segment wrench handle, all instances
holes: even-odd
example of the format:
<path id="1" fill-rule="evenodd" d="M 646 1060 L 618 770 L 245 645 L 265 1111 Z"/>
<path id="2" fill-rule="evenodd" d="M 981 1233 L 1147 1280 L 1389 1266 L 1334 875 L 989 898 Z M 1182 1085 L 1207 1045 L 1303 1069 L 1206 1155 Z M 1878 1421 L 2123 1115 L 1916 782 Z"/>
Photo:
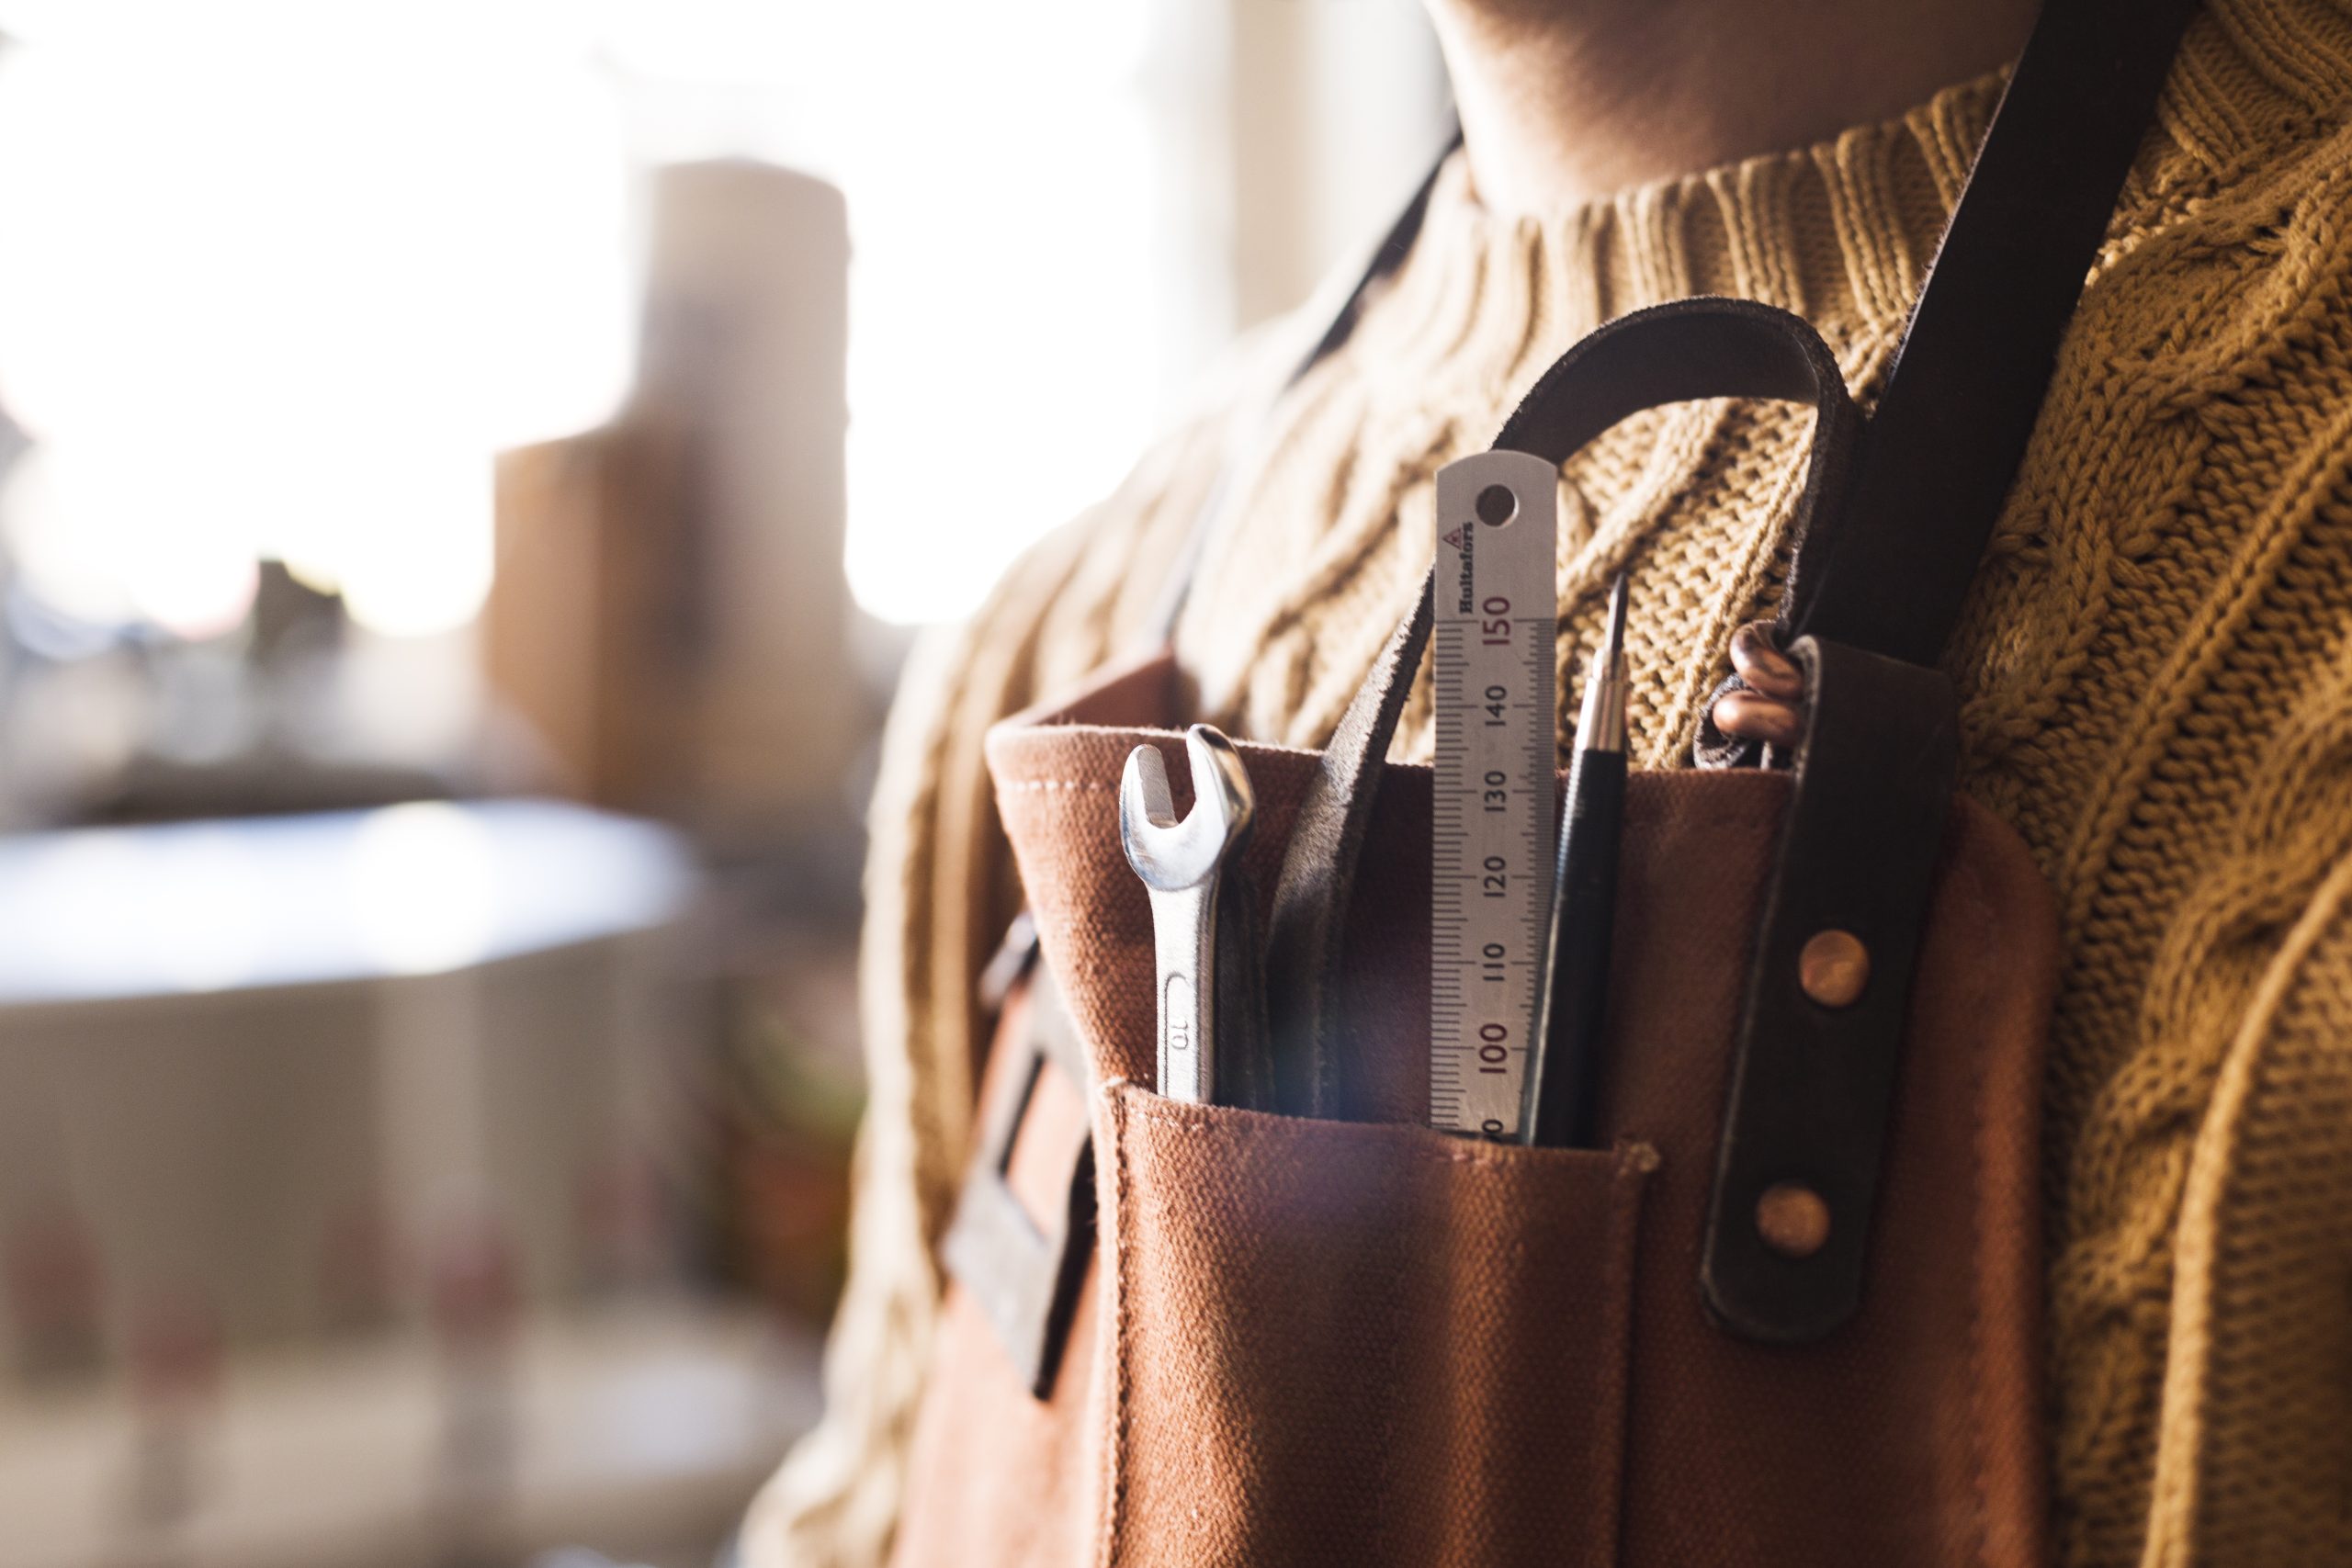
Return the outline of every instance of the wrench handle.
<path id="1" fill-rule="evenodd" d="M 1212 1102 L 1215 1089 L 1214 984 L 1216 941 L 1216 876 L 1179 891 L 1149 890 L 1155 930 L 1156 968 L 1159 978 L 1157 1087 L 1163 1098 L 1192 1102 Z"/>

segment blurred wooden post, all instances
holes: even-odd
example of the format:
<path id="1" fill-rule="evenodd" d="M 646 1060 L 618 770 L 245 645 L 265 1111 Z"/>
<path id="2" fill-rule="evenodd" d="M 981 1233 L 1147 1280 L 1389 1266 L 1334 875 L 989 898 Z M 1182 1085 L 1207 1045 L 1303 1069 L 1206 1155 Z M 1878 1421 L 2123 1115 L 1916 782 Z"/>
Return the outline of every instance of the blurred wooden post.
<path id="1" fill-rule="evenodd" d="M 1233 324 L 1245 328 L 1297 306 L 1335 265 L 1374 244 L 1442 147 L 1450 110 L 1442 65 L 1421 8 L 1407 0 L 1226 0 L 1227 134 L 1223 151 L 1231 201 Z"/>
<path id="2" fill-rule="evenodd" d="M 499 569 L 482 628 L 487 677 L 497 697 L 537 733 L 559 786 L 592 802 L 669 817 L 723 846 L 756 849 L 842 813 L 842 782 L 868 711 L 848 657 L 852 611 L 842 570 L 847 237 L 843 200 L 829 185 L 772 166 L 732 162 L 673 166 L 657 175 L 641 382 L 630 405 L 605 430 L 505 455 L 499 468 Z"/>

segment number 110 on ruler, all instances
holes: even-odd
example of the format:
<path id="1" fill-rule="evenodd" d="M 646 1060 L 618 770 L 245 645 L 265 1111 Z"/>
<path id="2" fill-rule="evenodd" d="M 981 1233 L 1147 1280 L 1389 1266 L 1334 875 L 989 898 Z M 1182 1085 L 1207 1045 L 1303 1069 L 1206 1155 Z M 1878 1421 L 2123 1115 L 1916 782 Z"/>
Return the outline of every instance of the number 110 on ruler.
<path id="1" fill-rule="evenodd" d="M 1516 1134 L 1552 896 L 1556 807 L 1555 724 L 1556 468 L 1528 454 L 1495 451 L 1456 461 L 1438 473 L 1433 674 L 1436 708 L 1430 1121 L 1437 1128 L 1498 1139 Z"/>

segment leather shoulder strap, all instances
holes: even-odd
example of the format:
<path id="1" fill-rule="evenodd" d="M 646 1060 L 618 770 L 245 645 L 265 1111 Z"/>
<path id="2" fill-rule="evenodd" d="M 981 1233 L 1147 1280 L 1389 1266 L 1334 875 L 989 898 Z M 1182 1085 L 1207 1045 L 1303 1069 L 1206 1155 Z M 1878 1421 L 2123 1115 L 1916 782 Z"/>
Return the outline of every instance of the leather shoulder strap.
<path id="1" fill-rule="evenodd" d="M 1408 259 L 1424 224 L 1430 201 L 1443 168 L 1463 140 L 1458 125 L 1440 155 L 1382 239 L 1319 338 L 1286 376 L 1281 387 L 1285 392 L 1351 339 L 1370 304 Z M 1165 587 L 1148 621 L 1148 647 L 1156 649 L 1169 645 L 1197 576 L 1208 540 L 1223 514 L 1248 441 L 1229 448 L 1193 516 Z M 1250 436 L 1261 439 L 1261 433 L 1250 431 Z"/>
<path id="2" fill-rule="evenodd" d="M 1821 1339 L 1849 1319 L 1863 1297 L 1886 1131 L 1905 1040 L 1915 953 L 1930 897 L 1958 759 L 1956 698 L 1938 666 L 2038 418 L 2059 348 L 2191 9 L 2190 0 L 2049 0 L 1996 114 L 1860 446 L 1850 485 L 1786 603 L 1781 630 L 1807 677 L 1807 697 L 1788 811 L 1758 931 L 1720 1139 L 1701 1266 L 1702 1294 L 1718 1323 L 1747 1338 L 1792 1344 Z M 1778 1195 L 1799 1191 L 1826 1217 L 1822 1240 L 1798 1250 L 1774 1241 L 1767 1213 Z M 1806 954 L 1831 943 L 1866 974 L 1856 994 L 1826 995 L 1808 986 Z"/>
<path id="3" fill-rule="evenodd" d="M 2047 0 L 1989 129 L 1912 315 L 1805 592 L 1792 597 L 1787 637 L 1814 636 L 1920 665 L 1939 662 L 2022 458 L 2050 380 L 2056 356 L 2196 0 Z"/>

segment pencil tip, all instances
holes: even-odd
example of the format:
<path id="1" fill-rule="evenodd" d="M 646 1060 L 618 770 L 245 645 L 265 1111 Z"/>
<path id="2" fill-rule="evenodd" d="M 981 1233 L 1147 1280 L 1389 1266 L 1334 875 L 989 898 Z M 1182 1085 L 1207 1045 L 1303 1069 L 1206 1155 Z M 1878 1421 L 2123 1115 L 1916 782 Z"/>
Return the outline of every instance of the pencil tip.
<path id="1" fill-rule="evenodd" d="M 1626 578 L 1621 572 L 1612 587 L 1608 618 L 1602 638 L 1587 671 L 1586 689 L 1577 735 L 1579 750 L 1621 751 L 1624 750 L 1627 699 L 1623 642 L 1627 592 Z"/>

